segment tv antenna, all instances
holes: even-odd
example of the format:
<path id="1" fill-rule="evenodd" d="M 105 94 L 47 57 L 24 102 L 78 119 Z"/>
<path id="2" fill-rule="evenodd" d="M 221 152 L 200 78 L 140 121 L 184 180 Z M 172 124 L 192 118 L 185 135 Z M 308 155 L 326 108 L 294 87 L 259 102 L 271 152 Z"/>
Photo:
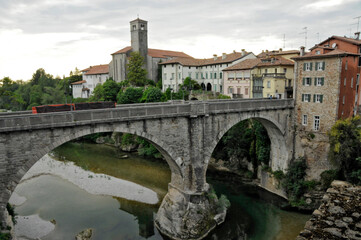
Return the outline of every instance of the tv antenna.
<path id="1" fill-rule="evenodd" d="M 359 32 L 359 24 L 361 16 L 357 16 L 359 17 L 355 17 L 354 19 L 358 19 L 357 22 L 357 32 Z"/>
<path id="2" fill-rule="evenodd" d="M 305 31 L 303 32 L 299 33 L 301 34 L 305 34 L 305 48 L 307 48 L 307 27 L 303 27 L 305 28 L 301 28 Z"/>

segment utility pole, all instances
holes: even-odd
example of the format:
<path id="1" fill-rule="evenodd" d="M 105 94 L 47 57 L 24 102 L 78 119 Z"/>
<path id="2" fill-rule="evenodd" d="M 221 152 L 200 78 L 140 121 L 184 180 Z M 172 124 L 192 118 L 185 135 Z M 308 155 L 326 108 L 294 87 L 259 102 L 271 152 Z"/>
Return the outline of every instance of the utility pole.
<path id="1" fill-rule="evenodd" d="M 357 16 L 359 17 L 355 17 L 354 19 L 358 19 L 357 22 L 358 20 L 357 25 L 357 31 L 355 32 L 359 32 L 359 24 L 361 16 Z"/>

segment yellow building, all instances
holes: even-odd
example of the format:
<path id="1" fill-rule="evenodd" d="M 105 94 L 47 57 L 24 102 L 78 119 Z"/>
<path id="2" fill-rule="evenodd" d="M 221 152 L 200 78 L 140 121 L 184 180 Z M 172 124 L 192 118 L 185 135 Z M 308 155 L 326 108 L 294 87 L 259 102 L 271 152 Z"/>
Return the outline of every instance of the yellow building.
<path id="1" fill-rule="evenodd" d="M 253 69 L 252 82 L 252 98 L 268 98 L 272 97 L 281 99 L 286 98 L 293 98 L 293 89 L 294 67 L 294 63 L 293 61 L 280 56 L 268 56 L 270 57 L 261 58 L 261 62 Z"/>

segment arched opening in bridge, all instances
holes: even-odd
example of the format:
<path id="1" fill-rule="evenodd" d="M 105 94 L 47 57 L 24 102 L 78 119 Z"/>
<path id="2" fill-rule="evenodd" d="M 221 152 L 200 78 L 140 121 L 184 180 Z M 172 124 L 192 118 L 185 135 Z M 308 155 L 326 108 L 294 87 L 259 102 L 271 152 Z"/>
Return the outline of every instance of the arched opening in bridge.
<path id="1" fill-rule="evenodd" d="M 293 213 L 278 211 L 283 204 L 287 204 L 286 200 L 262 188 L 258 187 L 258 175 L 262 169 L 268 171 L 272 165 L 272 144 L 279 144 L 275 137 L 274 131 L 269 128 L 277 129 L 270 120 L 258 118 L 246 118 L 233 121 L 229 119 L 229 124 L 219 135 L 219 140 L 214 149 L 208 166 L 207 175 L 207 182 L 213 186 L 217 194 L 225 194 L 230 201 L 231 206 L 227 213 L 228 224 L 221 225 L 210 237 L 217 239 L 235 239 L 240 236 L 245 238 L 260 239 L 274 238 L 281 239 L 293 239 L 299 234 L 298 230 L 292 228 L 296 226 L 301 229 L 307 220 L 307 216 L 298 215 L 298 220 L 290 219 L 281 223 L 275 219 L 283 219 L 288 215 Z M 266 232 L 270 229 L 284 229 L 279 232 L 270 232 L 262 236 L 262 232 Z"/>
<path id="2" fill-rule="evenodd" d="M 41 219 L 54 219 L 59 226 L 49 235 L 54 237 L 61 236 L 67 239 L 74 236 L 79 232 L 71 232 L 71 229 L 78 229 L 91 221 L 94 228 L 107 239 L 113 236 L 121 237 L 131 236 L 135 238 L 139 236 L 147 238 L 154 235 L 157 239 L 161 237 L 153 225 L 154 215 L 157 211 L 162 200 L 168 190 L 168 184 L 171 180 L 170 165 L 167 164 L 169 156 L 161 146 L 142 137 L 124 133 L 105 133 L 99 132 L 64 143 L 42 158 L 34 167 L 30 169 L 19 189 L 17 188 L 10 202 L 14 203 L 25 196 L 27 201 L 15 210 L 21 215 L 28 214 L 33 209 L 40 209 L 47 217 L 40 214 L 37 219 L 29 218 L 45 225 L 50 222 Z M 117 192 L 117 197 L 104 197 L 93 194 L 103 194 L 112 196 L 112 191 Z M 23 224 L 25 220 L 21 218 L 18 224 Z M 111 228 L 112 223 L 119 227 Z M 69 207 L 65 207 L 64 202 L 66 202 Z M 123 227 L 128 225 L 129 229 Z M 81 188 L 73 186 L 75 184 Z M 155 202 L 154 197 L 158 198 Z"/>
<path id="3" fill-rule="evenodd" d="M 270 159 L 271 142 L 266 129 L 259 120 L 252 119 L 248 119 L 240 122 L 231 127 L 222 137 L 219 141 L 213 152 L 210 164 L 210 167 L 223 167 L 228 169 L 231 171 L 243 174 L 244 176 L 252 179 L 257 178 L 257 169 L 260 167 L 268 167 Z"/>

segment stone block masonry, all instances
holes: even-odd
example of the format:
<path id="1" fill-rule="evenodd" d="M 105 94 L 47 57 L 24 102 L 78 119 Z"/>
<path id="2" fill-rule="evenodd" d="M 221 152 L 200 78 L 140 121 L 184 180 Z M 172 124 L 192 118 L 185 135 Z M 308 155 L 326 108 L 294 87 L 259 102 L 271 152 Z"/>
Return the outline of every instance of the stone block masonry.
<path id="1" fill-rule="evenodd" d="M 187 205 L 194 209 L 201 209 L 211 204 L 206 197 L 209 186 L 206 182 L 206 174 L 208 163 L 215 147 L 225 133 L 238 122 L 248 119 L 257 119 L 266 127 L 271 140 L 271 156 L 270 166 L 274 170 L 286 170 L 293 155 L 293 113 L 294 103 L 292 99 L 272 100 L 264 99 L 252 100 L 225 100 L 201 102 L 179 102 L 152 104 L 144 104 L 126 105 L 111 109 L 92 110 L 39 114 L 33 114 L 29 113 L 0 115 L 0 149 L 5 150 L 0 152 L 0 179 L 0 222 L 5 225 L 3 213 L 6 205 L 12 193 L 24 174 L 30 169 L 32 165 L 48 152 L 64 143 L 85 135 L 102 132 L 118 132 L 134 134 L 142 137 L 152 143 L 164 156 L 171 170 L 171 180 L 168 193 L 164 199 L 157 215 L 157 227 L 169 236 L 190 236 L 192 240 L 203 237 L 207 230 L 193 231 L 199 222 L 210 229 L 214 220 L 209 213 L 211 207 L 207 207 L 203 213 L 204 219 L 197 222 L 192 221 L 197 211 L 183 211 Z"/>
<path id="2" fill-rule="evenodd" d="M 296 239 L 297 240 L 316 239 L 329 240 L 344 239 L 361 240 L 361 186 L 354 186 L 346 182 L 340 181 L 333 181 L 330 188 L 327 191 L 323 198 L 323 202 L 319 208 L 313 212 L 312 217 L 306 224 L 304 229 Z"/>

